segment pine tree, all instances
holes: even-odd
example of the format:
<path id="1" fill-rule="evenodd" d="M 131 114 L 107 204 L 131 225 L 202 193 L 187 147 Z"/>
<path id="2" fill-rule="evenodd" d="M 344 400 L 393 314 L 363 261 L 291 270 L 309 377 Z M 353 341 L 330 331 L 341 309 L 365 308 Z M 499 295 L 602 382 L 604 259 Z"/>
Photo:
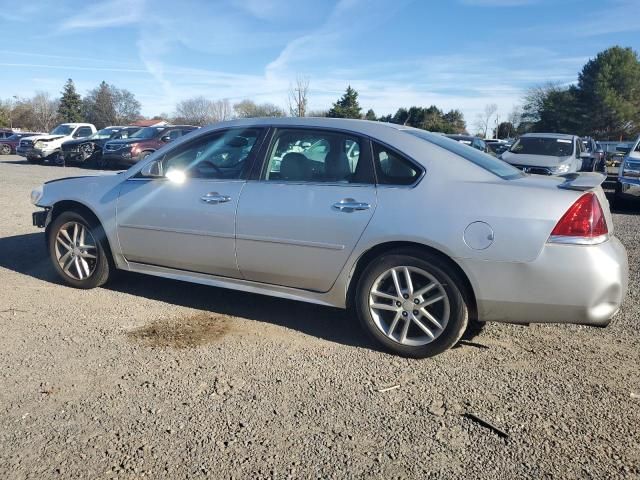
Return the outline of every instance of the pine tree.
<path id="1" fill-rule="evenodd" d="M 369 109 L 366 113 L 364 118 L 367 120 L 369 120 L 376 121 L 377 119 L 376 115 L 373 109 Z"/>
<path id="2" fill-rule="evenodd" d="M 337 118 L 352 118 L 359 119 L 362 117 L 361 112 L 361 107 L 360 107 L 357 99 L 358 95 L 357 91 L 349 85 L 345 93 L 342 98 L 333 104 L 327 115 L 328 117 Z"/>
<path id="3" fill-rule="evenodd" d="M 64 86 L 58 109 L 58 114 L 63 122 L 83 122 L 82 107 L 82 102 L 80 94 L 77 93 L 73 80 L 69 78 Z"/>
<path id="4" fill-rule="evenodd" d="M 114 96 L 111 87 L 103 80 L 100 85 L 89 93 L 84 100 L 84 105 L 85 117 L 99 129 L 103 128 L 110 125 L 115 125 L 117 122 Z"/>

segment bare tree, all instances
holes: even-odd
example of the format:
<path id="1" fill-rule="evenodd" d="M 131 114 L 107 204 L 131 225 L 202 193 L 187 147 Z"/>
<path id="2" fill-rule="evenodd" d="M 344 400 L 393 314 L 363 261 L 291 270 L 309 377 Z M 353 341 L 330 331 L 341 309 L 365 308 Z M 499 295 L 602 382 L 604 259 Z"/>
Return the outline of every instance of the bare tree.
<path id="1" fill-rule="evenodd" d="M 184 100 L 177 104 L 174 116 L 174 120 L 178 122 L 191 124 L 200 126 L 230 119 L 233 117 L 233 110 L 230 103 L 227 99 L 215 101 L 207 99 L 203 96 L 200 96 Z"/>
<path id="2" fill-rule="evenodd" d="M 309 79 L 302 76 L 297 76 L 295 85 L 289 87 L 288 103 L 290 115 L 296 117 L 302 117 L 306 116 L 308 103 L 308 99 Z"/>
<path id="3" fill-rule="evenodd" d="M 31 101 L 31 105 L 34 119 L 36 124 L 36 128 L 41 131 L 50 131 L 58 120 L 58 100 L 50 97 L 49 93 L 43 92 L 37 92 Z"/>
<path id="4" fill-rule="evenodd" d="M 487 104 L 484 109 L 483 113 L 478 114 L 474 125 L 478 131 L 478 132 L 483 134 L 484 138 L 488 137 L 487 136 L 492 117 L 496 114 L 498 108 L 496 104 Z"/>
<path id="5" fill-rule="evenodd" d="M 283 111 L 276 105 L 270 103 L 256 104 L 253 100 L 246 99 L 234 105 L 235 114 L 240 118 L 274 117 L 281 117 L 285 115 Z"/>
<path id="6" fill-rule="evenodd" d="M 508 122 L 510 122 L 516 129 L 521 122 L 522 118 L 522 110 L 520 106 L 516 105 L 517 106 L 514 106 L 511 112 L 508 117 Z"/>
<path id="7" fill-rule="evenodd" d="M 215 122 L 228 120 L 233 118 L 233 109 L 228 99 L 219 100 L 211 102 L 211 117 L 214 123 Z"/>

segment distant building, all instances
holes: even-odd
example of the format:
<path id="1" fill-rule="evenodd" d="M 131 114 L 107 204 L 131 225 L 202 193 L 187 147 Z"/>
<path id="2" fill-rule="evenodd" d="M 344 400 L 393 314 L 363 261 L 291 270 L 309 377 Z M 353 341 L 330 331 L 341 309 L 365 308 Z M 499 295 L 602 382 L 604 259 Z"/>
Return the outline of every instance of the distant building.
<path id="1" fill-rule="evenodd" d="M 135 126 L 144 127 L 150 127 L 163 126 L 168 125 L 168 122 L 160 119 L 142 119 L 144 120 L 139 120 L 132 123 L 131 125 Z"/>

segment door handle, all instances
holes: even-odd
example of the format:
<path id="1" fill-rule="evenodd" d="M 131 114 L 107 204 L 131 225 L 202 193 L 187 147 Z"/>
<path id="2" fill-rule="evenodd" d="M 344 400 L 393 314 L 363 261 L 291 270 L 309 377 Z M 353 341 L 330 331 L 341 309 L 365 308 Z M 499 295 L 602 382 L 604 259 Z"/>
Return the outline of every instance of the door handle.
<path id="1" fill-rule="evenodd" d="M 201 201 L 208 204 L 216 204 L 229 202 L 231 199 L 231 197 L 226 195 L 222 195 L 216 192 L 210 192 L 200 197 Z"/>
<path id="2" fill-rule="evenodd" d="M 366 210 L 371 208 L 370 204 L 363 202 L 359 202 L 351 198 L 345 198 L 333 204 L 332 207 L 333 209 L 347 213 L 351 213 L 355 211 L 359 211 Z"/>

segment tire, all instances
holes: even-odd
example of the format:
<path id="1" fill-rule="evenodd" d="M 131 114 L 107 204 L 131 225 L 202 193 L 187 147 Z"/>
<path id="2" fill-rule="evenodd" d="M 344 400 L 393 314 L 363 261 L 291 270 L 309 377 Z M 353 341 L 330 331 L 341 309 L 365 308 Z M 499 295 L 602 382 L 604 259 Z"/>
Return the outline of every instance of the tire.
<path id="1" fill-rule="evenodd" d="M 456 344 L 465 332 L 469 319 L 468 307 L 463 295 L 462 283 L 454 269 L 438 256 L 412 249 L 404 249 L 383 254 L 368 265 L 359 279 L 356 291 L 355 304 L 359 319 L 364 329 L 387 351 L 406 357 L 417 358 L 424 358 L 433 356 L 443 352 Z M 444 299 L 427 304 L 424 309 L 433 319 L 428 318 L 420 307 L 423 302 L 430 302 L 440 296 Z M 412 295 L 406 280 L 407 271 L 412 279 Z M 392 269 L 397 269 L 398 284 L 393 279 Z M 400 299 L 397 295 L 397 285 L 405 296 Z M 432 339 L 419 325 L 431 331 Z M 384 308 L 378 309 L 372 306 L 382 304 Z M 407 327 L 404 342 L 402 338 L 407 323 Z M 371 291 L 383 293 L 383 298 Z M 421 290 L 428 289 L 427 293 L 420 294 Z M 437 325 L 431 319 L 438 320 Z"/>
<path id="2" fill-rule="evenodd" d="M 138 162 L 140 162 L 144 161 L 147 157 L 153 153 L 154 152 L 149 151 L 145 151 L 140 154 L 140 158 L 139 158 Z"/>
<path id="3" fill-rule="evenodd" d="M 108 280 L 115 267 L 108 251 L 106 238 L 102 227 L 79 213 L 72 211 L 66 211 L 56 217 L 47 230 L 47 243 L 49 254 L 54 268 L 60 277 L 70 286 L 82 289 L 91 289 L 105 284 Z M 73 253 L 62 245 L 72 245 L 74 239 L 80 240 L 81 234 L 74 235 L 76 224 L 85 229 L 85 245 L 92 247 L 83 249 L 76 247 Z M 65 264 L 69 262 L 66 268 L 60 265 L 60 259 Z M 71 253 L 66 260 L 62 256 L 67 253 Z M 62 242 L 56 240 L 60 234 Z M 67 235 L 62 234 L 60 230 L 65 230 Z M 88 258 L 87 254 L 96 258 Z"/>
<path id="4" fill-rule="evenodd" d="M 11 153 L 11 148 L 10 146 L 6 144 L 2 144 L 1 146 L 0 144 L 0 154 L 3 155 L 10 155 Z"/>
<path id="5" fill-rule="evenodd" d="M 30 157 L 27 157 L 27 162 L 31 164 L 40 164 L 42 163 L 42 159 Z"/>

